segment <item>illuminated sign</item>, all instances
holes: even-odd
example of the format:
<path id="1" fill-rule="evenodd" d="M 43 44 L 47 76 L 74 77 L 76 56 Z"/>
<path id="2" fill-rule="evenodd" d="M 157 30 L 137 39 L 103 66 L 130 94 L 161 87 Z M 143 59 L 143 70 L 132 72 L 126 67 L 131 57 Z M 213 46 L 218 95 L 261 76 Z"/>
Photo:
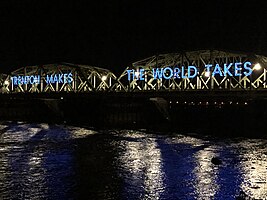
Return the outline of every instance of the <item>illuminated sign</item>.
<path id="1" fill-rule="evenodd" d="M 41 80 L 41 76 L 39 75 L 33 75 L 29 76 L 15 76 L 11 77 L 12 84 L 15 85 L 38 84 L 39 84 Z M 46 75 L 45 80 L 47 84 L 60 83 L 64 84 L 65 83 L 71 83 L 73 80 L 72 73 L 66 73 L 64 74 L 58 74 Z"/>
<path id="2" fill-rule="evenodd" d="M 239 62 L 235 63 L 223 64 L 223 67 L 218 64 L 214 65 L 210 64 L 205 65 L 205 71 L 212 76 L 219 76 L 223 77 L 228 76 L 232 77 L 235 76 L 250 76 L 252 73 L 251 62 L 246 62 L 244 63 Z M 195 78 L 199 72 L 197 67 L 195 66 L 181 67 L 175 66 L 175 67 L 153 68 L 151 72 L 155 80 L 156 79 L 163 79 L 161 78 L 167 79 L 176 78 L 180 79 L 187 78 Z M 128 80 L 144 80 L 145 78 L 145 69 L 141 68 L 137 71 L 136 71 L 132 69 L 127 70 Z"/>

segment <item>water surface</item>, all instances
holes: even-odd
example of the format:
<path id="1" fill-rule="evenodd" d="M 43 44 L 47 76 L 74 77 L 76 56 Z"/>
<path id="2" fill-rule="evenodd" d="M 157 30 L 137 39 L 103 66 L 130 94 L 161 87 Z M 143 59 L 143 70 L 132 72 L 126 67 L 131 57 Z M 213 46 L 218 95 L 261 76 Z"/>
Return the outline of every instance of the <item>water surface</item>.
<path id="1" fill-rule="evenodd" d="M 249 139 L 243 138 L 221 139 L 207 136 L 172 134 L 165 135 L 152 133 L 148 134 L 144 131 L 123 130 L 97 131 L 92 129 L 69 126 L 42 124 L 31 124 L 20 122 L 2 122 L 0 126 L 0 199 L 234 199 L 241 194 L 260 199 L 267 198 L 267 139 Z M 217 166 L 211 162 L 212 157 L 220 159 L 223 163 Z"/>

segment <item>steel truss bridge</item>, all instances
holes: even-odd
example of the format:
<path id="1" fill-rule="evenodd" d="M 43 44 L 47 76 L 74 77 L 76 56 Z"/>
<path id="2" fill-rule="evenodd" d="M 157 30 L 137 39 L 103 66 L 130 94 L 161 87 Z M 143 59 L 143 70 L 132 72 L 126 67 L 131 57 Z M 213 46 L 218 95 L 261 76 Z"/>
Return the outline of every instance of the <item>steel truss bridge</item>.
<path id="1" fill-rule="evenodd" d="M 267 91 L 266 78 L 267 80 L 267 57 L 253 54 L 239 53 L 214 50 L 200 50 L 187 52 L 156 55 L 133 63 L 132 66 L 128 67 L 120 74 L 116 75 L 109 70 L 97 67 L 66 63 L 52 64 L 22 67 L 8 74 L 0 74 L 0 93 L 14 94 L 21 93 L 86 93 L 109 92 L 153 92 L 164 91 L 168 92 L 191 91 L 240 91 Z M 172 66 L 191 66 L 189 65 L 197 66 L 198 72 L 194 78 L 186 78 L 155 79 L 152 73 L 152 69 L 157 68 L 162 68 Z M 246 62 L 252 62 L 251 66 L 252 72 L 250 76 L 240 75 L 242 76 L 221 76 L 218 74 L 212 76 L 208 74 L 205 65 L 212 64 L 211 71 L 217 63 L 220 67 L 222 72 L 224 64 L 237 63 L 242 63 Z M 34 76 L 40 74 L 40 81 L 32 84 L 13 84 L 12 77 L 17 76 Z M 66 74 L 72 73 L 73 82 L 62 82 L 48 83 L 46 77 L 47 75 Z M 128 80 L 127 70 L 134 69 L 137 77 L 141 68 L 145 70 L 144 80 L 135 79 Z M 189 73 L 185 71 L 185 76 Z"/>

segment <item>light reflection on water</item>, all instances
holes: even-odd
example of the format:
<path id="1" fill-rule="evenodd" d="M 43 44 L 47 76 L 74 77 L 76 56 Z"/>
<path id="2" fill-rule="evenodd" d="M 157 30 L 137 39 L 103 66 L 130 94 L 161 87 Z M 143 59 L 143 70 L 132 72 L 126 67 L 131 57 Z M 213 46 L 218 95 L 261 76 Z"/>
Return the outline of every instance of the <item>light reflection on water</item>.
<path id="1" fill-rule="evenodd" d="M 177 134 L 165 135 L 147 134 L 143 132 L 126 130 L 109 132 L 96 131 L 78 127 L 43 124 L 34 124 L 5 122 L 0 125 L 0 199 L 79 199 L 88 197 L 96 199 L 234 199 L 242 193 L 257 199 L 263 199 L 267 197 L 267 139 L 247 139 L 243 138 L 225 139 L 218 139 L 209 137 L 193 136 L 186 136 Z M 223 162 L 219 166 L 211 162 L 212 157 L 217 157 Z"/>
<path id="2" fill-rule="evenodd" d="M 163 180 L 164 174 L 162 170 L 162 163 L 161 154 L 160 150 L 157 145 L 156 139 L 152 137 L 150 138 L 144 138 L 144 135 L 125 131 L 123 134 L 125 140 L 122 145 L 123 146 L 123 150 L 119 156 L 122 172 L 120 172 L 124 174 L 125 189 L 125 198 L 128 196 L 130 191 L 133 196 L 130 198 L 135 199 L 160 199 L 161 194 L 164 190 Z M 137 192 L 141 190 L 141 193 Z M 127 138 L 130 139 L 128 142 Z"/>
<path id="3" fill-rule="evenodd" d="M 267 198 L 267 145 L 266 140 L 252 139 L 244 141 L 243 140 L 241 144 L 243 148 L 240 150 L 241 152 L 240 156 L 242 160 L 240 167 L 243 172 L 243 177 L 244 181 L 242 182 L 241 187 L 247 194 L 249 194 L 255 198 L 259 199 L 263 197 Z"/>
<path id="4" fill-rule="evenodd" d="M 219 189 L 219 185 L 217 184 L 218 166 L 214 166 L 212 162 L 211 163 L 211 158 L 216 157 L 218 156 L 212 147 L 208 149 L 206 149 L 198 151 L 195 155 L 196 160 L 196 164 L 195 171 L 194 169 L 196 179 L 195 184 L 196 193 L 197 199 L 206 199 L 212 197 L 214 197 L 217 192 Z"/>

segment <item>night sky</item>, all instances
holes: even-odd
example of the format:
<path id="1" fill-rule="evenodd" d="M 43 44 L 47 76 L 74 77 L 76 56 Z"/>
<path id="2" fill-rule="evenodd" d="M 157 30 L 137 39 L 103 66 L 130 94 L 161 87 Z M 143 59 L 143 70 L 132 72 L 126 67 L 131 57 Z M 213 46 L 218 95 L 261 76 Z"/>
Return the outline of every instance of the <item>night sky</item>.
<path id="1" fill-rule="evenodd" d="M 35 1 L 0 1 L 0 42 L 0 72 L 9 72 L 21 66 L 62 62 L 92 65 L 110 69 L 115 72 L 119 72 L 135 61 L 157 54 L 203 49 L 219 49 L 255 53 L 267 55 L 267 1 L 226 1 L 219 0 L 207 1 L 203 0 L 199 1 L 163 1 L 159 4 L 155 1 L 124 1 L 114 0 L 90 3 L 83 1 Z"/>

